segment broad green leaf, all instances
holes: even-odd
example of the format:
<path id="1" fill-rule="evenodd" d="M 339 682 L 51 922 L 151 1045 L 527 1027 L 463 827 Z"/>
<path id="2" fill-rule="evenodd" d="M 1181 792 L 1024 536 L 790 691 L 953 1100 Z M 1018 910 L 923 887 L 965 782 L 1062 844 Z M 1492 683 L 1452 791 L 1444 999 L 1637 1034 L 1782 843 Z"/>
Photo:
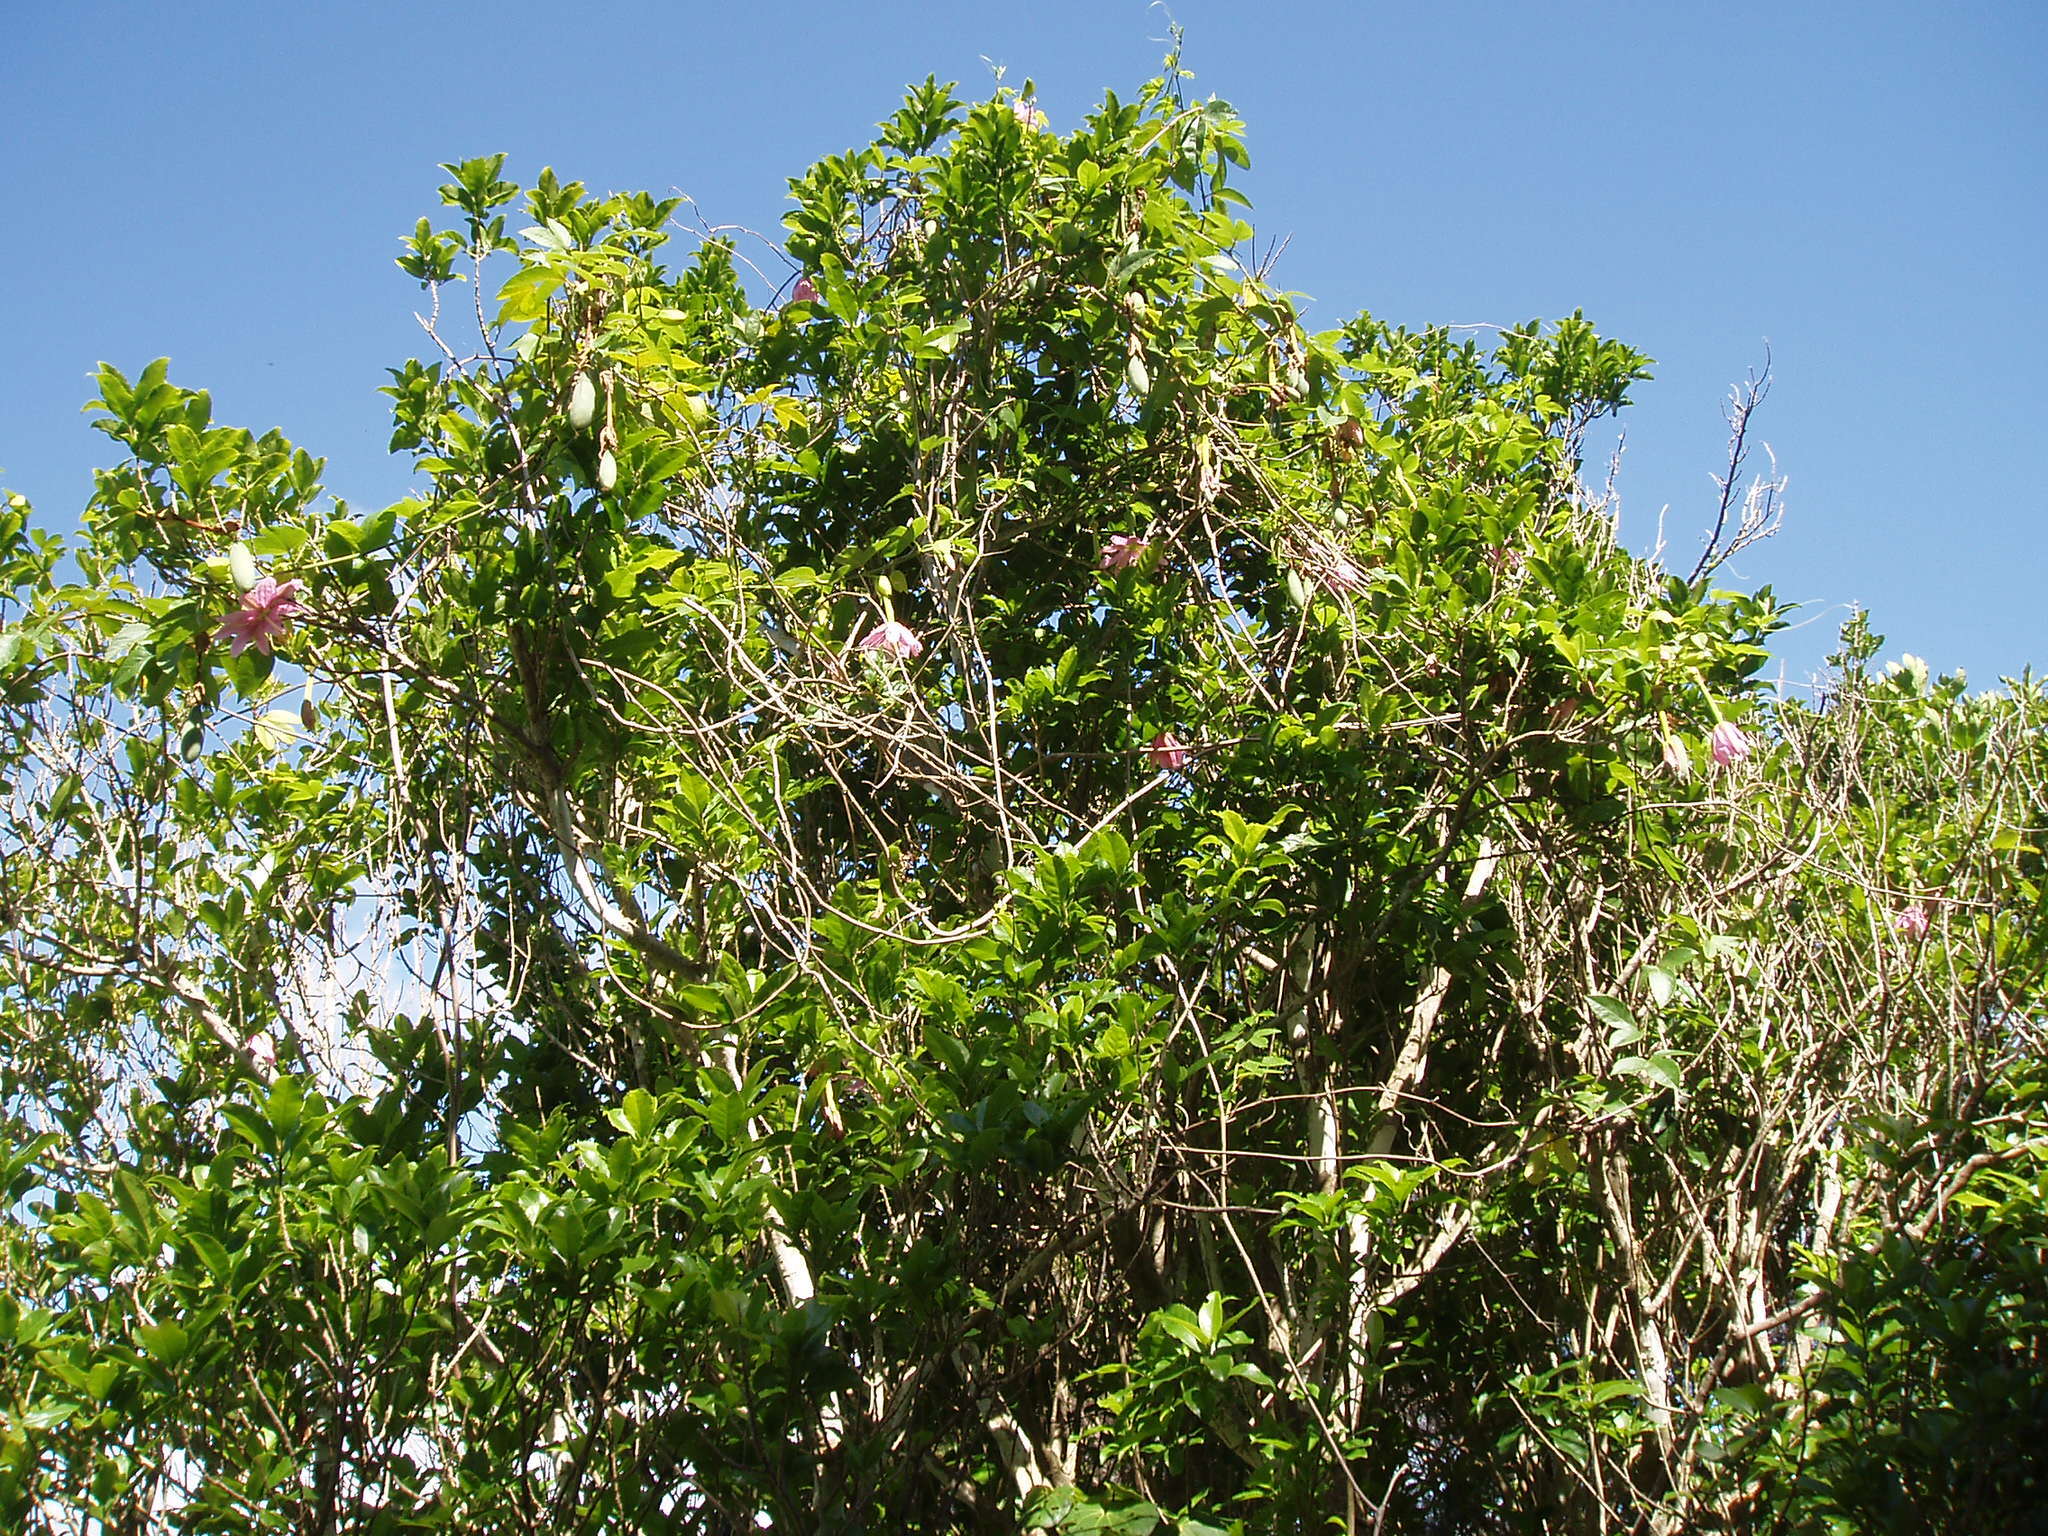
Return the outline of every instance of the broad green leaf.
<path id="1" fill-rule="evenodd" d="M 167 1320 L 162 1322 L 138 1324 L 136 1331 L 137 1336 L 151 1357 L 164 1364 L 174 1364 L 183 1359 L 190 1350 L 191 1340 L 185 1328 L 177 1322 Z"/>

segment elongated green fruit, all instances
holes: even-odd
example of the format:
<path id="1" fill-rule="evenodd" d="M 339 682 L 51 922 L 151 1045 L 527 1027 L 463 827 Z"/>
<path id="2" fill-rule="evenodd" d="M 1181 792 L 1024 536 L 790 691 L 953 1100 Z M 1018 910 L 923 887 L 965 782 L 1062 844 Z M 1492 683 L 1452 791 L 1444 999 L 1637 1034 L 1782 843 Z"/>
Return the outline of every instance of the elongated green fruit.
<path id="1" fill-rule="evenodd" d="M 579 431 L 588 429 L 594 420 L 597 403 L 597 397 L 594 382 L 588 373 L 579 372 L 573 381 L 568 404 L 568 416 L 571 427 Z"/>
<path id="2" fill-rule="evenodd" d="M 612 451 L 607 450 L 601 454 L 597 464 L 596 477 L 599 488 L 607 493 L 615 487 L 617 477 L 617 461 Z"/>
<path id="3" fill-rule="evenodd" d="M 244 543 L 238 540 L 229 547 L 228 556 L 230 573 L 237 589 L 245 592 L 253 588 L 259 579 L 257 567 L 252 554 Z"/>

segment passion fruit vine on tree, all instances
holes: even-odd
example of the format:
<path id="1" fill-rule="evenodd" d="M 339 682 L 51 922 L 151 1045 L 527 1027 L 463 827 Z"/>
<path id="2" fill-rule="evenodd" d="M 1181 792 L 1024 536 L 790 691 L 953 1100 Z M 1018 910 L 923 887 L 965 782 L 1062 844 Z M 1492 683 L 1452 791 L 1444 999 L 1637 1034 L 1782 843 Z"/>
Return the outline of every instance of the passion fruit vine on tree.
<path id="1" fill-rule="evenodd" d="M 1316 334 L 1250 253 L 1239 121 L 1166 74 L 1063 129 L 1026 92 L 972 104 L 929 82 L 862 148 L 796 180 L 781 253 L 707 236 L 669 267 L 677 201 L 502 180 L 502 157 L 449 165 L 450 229 L 422 219 L 400 263 L 432 293 L 429 355 L 393 371 L 394 447 L 416 456 L 421 492 L 364 518 L 321 495 L 322 464 L 280 438 L 222 426 L 162 365 L 99 373 L 98 424 L 116 446 L 75 536 L 54 537 L 17 497 L 3 515 L 0 1100 L 9 1149 L 0 1263 L 0 1514 L 24 1531 L 1407 1530 L 1879 1528 L 1990 1529 L 2040 1498 L 2042 1394 L 2042 695 L 2029 681 L 1975 697 L 1852 626 L 1819 700 L 1798 704 L 1753 682 L 1781 609 L 1714 584 L 1725 536 L 1683 575 L 1626 551 L 1580 475 L 1585 435 L 1647 372 L 1579 316 L 1476 338 L 1359 319 Z"/>

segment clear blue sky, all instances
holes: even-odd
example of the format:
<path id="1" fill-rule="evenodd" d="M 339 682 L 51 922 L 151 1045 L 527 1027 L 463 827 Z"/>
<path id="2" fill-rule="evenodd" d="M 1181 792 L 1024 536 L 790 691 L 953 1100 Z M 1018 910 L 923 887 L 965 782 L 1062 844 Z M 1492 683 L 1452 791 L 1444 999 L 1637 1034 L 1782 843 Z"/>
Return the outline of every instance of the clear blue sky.
<path id="1" fill-rule="evenodd" d="M 2048 560 L 2042 336 L 2048 315 L 2048 6 L 2036 0 L 1977 3 L 1309 3 L 1178 0 L 1197 89 L 1227 98 L 1248 120 L 1259 233 L 1290 240 L 1277 277 L 1312 298 L 1312 325 L 1365 308 L 1400 322 L 1514 322 L 1578 309 L 1659 360 L 1628 421 L 1624 534 L 1642 545 L 1667 504 L 1672 550 L 1689 558 L 1711 509 L 1726 387 L 1773 350 L 1778 384 L 1760 426 L 1790 481 L 1787 531 L 1742 559 L 1736 579 L 1804 602 L 1808 623 L 1779 647 L 1795 679 L 1819 663 L 1849 602 L 1865 603 L 1890 644 L 1985 683 L 2048 656 L 2040 588 Z M 168 353 L 176 381 L 213 390 L 218 419 L 283 431 L 329 461 L 329 488 L 361 503 L 402 495 L 408 468 L 384 455 L 383 369 L 420 350 L 416 288 L 392 266 L 398 236 L 436 208 L 437 162 L 503 150 L 521 182 L 546 164 L 598 188 L 687 192 L 711 221 L 777 229 L 786 180 L 818 156 L 864 142 L 908 82 L 931 73 L 988 92 L 986 57 L 1034 80 L 1057 129 L 1109 88 L 1128 94 L 1158 66 L 1165 13 L 1136 0 L 951 3 L 348 3 L 200 0 L 178 5 L 0 2 L 0 482 L 29 494 L 49 522 L 74 518 L 105 443 L 77 412 L 99 359 L 131 368 Z"/>

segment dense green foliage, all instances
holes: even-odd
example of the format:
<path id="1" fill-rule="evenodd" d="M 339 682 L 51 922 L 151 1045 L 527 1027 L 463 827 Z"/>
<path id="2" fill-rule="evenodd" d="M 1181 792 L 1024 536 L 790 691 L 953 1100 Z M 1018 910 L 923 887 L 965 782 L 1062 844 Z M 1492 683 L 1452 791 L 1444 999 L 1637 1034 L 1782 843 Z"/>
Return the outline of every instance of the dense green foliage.
<path id="1" fill-rule="evenodd" d="M 228 426 L 163 366 L 100 373 L 97 422 L 118 448 L 73 539 L 2 512 L 0 1102 L 11 1148 L 0 1266 L 0 1522 L 31 1531 L 853 1531 L 2018 1530 L 2044 1496 L 2044 1280 L 2041 855 L 2048 707 L 2030 682 L 1975 697 L 1851 628 L 1825 693 L 1798 705 L 1754 686 L 1778 607 L 1713 585 L 1721 541 L 1685 576 L 1624 551 L 1579 477 L 1585 432 L 1646 375 L 1646 360 L 1574 318 L 1475 338 L 1359 320 L 1315 335 L 1248 256 L 1238 122 L 1167 75 L 1059 133 L 1025 100 L 918 88 L 876 141 L 793 182 L 783 278 L 713 235 L 665 268 L 677 204 L 460 163 L 400 263 L 432 292 L 432 358 L 394 370 L 395 447 L 416 454 L 422 492 L 366 517 L 322 497 L 319 461 Z"/>

